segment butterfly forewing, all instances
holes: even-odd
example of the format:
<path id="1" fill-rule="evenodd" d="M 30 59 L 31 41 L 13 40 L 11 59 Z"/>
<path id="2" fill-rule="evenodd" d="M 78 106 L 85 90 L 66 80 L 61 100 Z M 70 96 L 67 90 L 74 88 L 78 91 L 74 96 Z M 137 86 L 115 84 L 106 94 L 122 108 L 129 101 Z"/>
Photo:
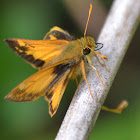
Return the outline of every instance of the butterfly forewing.
<path id="1" fill-rule="evenodd" d="M 65 48 L 65 47 L 69 42 L 70 41 L 62 40 L 33 40 L 15 39 L 8 39 L 4 41 L 20 56 L 34 67 L 36 68 L 40 68 L 44 66 L 44 65 L 46 66 L 52 64 L 52 60 L 61 54 Z"/>

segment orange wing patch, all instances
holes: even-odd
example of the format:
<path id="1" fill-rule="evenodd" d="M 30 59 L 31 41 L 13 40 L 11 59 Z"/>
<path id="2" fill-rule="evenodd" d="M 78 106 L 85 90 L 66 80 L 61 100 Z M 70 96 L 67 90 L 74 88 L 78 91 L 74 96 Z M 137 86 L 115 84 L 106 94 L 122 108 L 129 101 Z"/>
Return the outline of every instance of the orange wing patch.
<path id="1" fill-rule="evenodd" d="M 62 40 L 33 40 L 15 39 L 6 39 L 5 42 L 20 56 L 34 67 L 36 68 L 40 68 L 45 65 L 46 66 L 50 65 L 54 59 L 55 58 L 60 55 L 65 48 L 65 47 L 69 42 L 70 41 Z"/>
<path id="2" fill-rule="evenodd" d="M 60 100 L 61 99 L 65 89 L 71 76 L 72 75 L 76 65 L 79 63 L 72 59 L 73 60 L 68 60 L 62 61 L 49 67 L 43 69 L 31 76 L 25 80 L 10 92 L 5 98 L 5 99 L 9 101 L 20 102 L 24 102 L 33 101 L 37 99 L 41 96 L 45 95 L 45 99 L 49 102 L 50 108 L 49 108 L 51 116 L 53 116 L 57 110 Z"/>
<path id="3" fill-rule="evenodd" d="M 55 68 L 48 68 L 50 69 L 45 69 L 41 70 L 38 72 L 34 74 L 25 80 L 21 83 L 8 94 L 5 98 L 5 99 L 9 101 L 20 102 L 24 102 L 33 101 L 39 98 L 40 96 L 45 95 L 46 90 L 47 92 L 47 87 L 48 87 L 50 83 L 55 77 L 55 75 L 53 75 L 54 69 Z"/>
<path id="4" fill-rule="evenodd" d="M 75 68 L 75 67 L 72 68 L 67 70 L 64 74 L 57 82 L 58 83 L 55 83 L 45 96 L 45 98 L 49 103 L 49 112 L 52 117 L 56 112 L 57 110 L 62 97 L 67 85 L 69 80 L 72 75 Z"/>

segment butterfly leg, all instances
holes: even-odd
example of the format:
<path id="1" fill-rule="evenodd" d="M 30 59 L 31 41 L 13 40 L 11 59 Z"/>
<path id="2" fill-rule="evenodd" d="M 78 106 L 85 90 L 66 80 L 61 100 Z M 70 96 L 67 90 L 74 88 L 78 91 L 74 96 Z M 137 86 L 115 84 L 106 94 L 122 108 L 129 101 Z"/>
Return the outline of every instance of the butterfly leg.
<path id="1" fill-rule="evenodd" d="M 74 78 L 76 82 L 77 88 L 79 84 L 78 81 L 77 77 L 75 73 L 73 73 Z"/>
<path id="2" fill-rule="evenodd" d="M 97 75 L 100 80 L 102 84 L 105 89 L 106 90 L 107 90 L 102 80 L 101 79 L 101 78 L 97 69 L 97 68 L 90 64 L 91 67 L 96 71 Z"/>
<path id="3" fill-rule="evenodd" d="M 103 64 L 108 72 L 109 72 L 109 71 L 105 63 L 104 59 L 107 59 L 107 57 L 103 55 L 99 52 L 94 51 L 94 50 L 87 46 L 87 48 L 88 48 L 95 54 L 95 58 L 96 57 L 98 62 L 102 65 L 102 64 L 99 60 L 97 56 L 98 54 L 100 56 L 103 62 Z"/>
<path id="4" fill-rule="evenodd" d="M 120 114 L 123 110 L 125 108 L 128 106 L 128 102 L 125 100 L 124 100 L 115 108 L 110 108 L 103 106 L 102 105 L 102 110 L 111 112 Z"/>
<path id="5" fill-rule="evenodd" d="M 100 61 L 96 54 L 95 55 L 95 56 L 97 60 L 100 64 L 101 65 L 103 66 L 104 64 L 100 62 Z"/>
<path id="6" fill-rule="evenodd" d="M 103 55 L 99 52 L 96 54 L 100 55 L 101 58 L 107 71 L 109 72 L 109 71 L 105 63 L 104 59 L 107 59 L 107 57 Z"/>
<path id="7" fill-rule="evenodd" d="M 99 63 L 100 63 L 100 62 L 97 56 L 98 54 L 100 56 L 103 62 L 103 64 L 108 72 L 109 72 L 109 71 L 105 63 L 104 59 L 109 59 L 107 57 L 103 55 L 99 52 L 96 52 L 94 51 L 96 57 Z"/>
<path id="8" fill-rule="evenodd" d="M 93 98 L 93 97 L 89 84 L 87 80 L 85 69 L 84 59 L 83 61 L 82 59 L 81 66 L 82 64 L 82 68 L 84 79 L 85 79 L 87 84 L 92 98 Z"/>

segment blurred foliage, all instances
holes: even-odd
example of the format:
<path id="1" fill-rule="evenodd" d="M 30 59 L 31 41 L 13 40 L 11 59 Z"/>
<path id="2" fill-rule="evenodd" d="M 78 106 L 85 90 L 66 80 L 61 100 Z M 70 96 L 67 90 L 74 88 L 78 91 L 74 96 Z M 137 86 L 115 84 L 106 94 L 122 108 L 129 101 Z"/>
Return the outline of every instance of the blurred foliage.
<path id="1" fill-rule="evenodd" d="M 103 1 L 105 0 L 101 0 L 104 5 L 109 9 L 113 1 L 114 0 L 109 0 Z"/>
<path id="2" fill-rule="evenodd" d="M 34 69 L 20 58 L 5 44 L 3 40 L 7 38 L 14 38 L 37 39 L 42 39 L 45 34 L 49 31 L 49 29 L 56 25 L 68 30 L 71 33 L 75 35 L 79 35 L 78 25 L 76 25 L 72 18 L 72 17 L 63 4 L 61 0 L 39 0 L 41 1 L 33 0 L 17 0 L 11 0 L 4 1 L 4 0 L 0 2 L 0 16 L 1 20 L 0 25 L 0 65 L 1 63 L 0 72 L 0 139 L 9 140 L 15 139 L 26 140 L 47 140 L 45 139 L 53 140 L 57 133 L 67 109 L 73 96 L 76 86 L 75 81 L 71 81 L 67 88 L 62 100 L 59 108 L 56 114 L 53 118 L 50 117 L 48 111 L 48 104 L 42 97 L 34 102 L 28 103 L 18 103 L 8 102 L 3 99 L 11 90 L 13 88 L 36 71 L 38 71 Z M 129 101 L 129 105 L 127 109 L 120 115 L 102 111 L 100 114 L 93 132 L 90 137 L 90 139 L 103 139 L 118 140 L 125 139 L 129 140 L 133 139 L 137 140 L 140 139 L 140 132 L 139 134 L 140 126 L 140 113 L 139 109 L 140 105 L 139 101 L 140 91 L 140 73 L 140 64 L 139 66 L 140 61 L 139 54 L 140 48 L 138 47 L 140 32 L 140 27 L 136 33 L 131 43 L 127 54 L 117 75 L 105 104 L 110 107 L 115 107 L 121 100 L 126 99 Z M 108 8 L 112 1 L 110 0 L 105 4 Z"/>

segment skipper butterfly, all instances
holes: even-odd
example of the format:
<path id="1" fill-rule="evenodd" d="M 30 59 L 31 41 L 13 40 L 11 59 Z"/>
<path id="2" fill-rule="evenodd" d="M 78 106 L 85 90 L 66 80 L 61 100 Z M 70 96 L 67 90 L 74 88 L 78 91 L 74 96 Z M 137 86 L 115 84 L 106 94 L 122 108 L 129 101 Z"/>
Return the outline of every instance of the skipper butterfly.
<path id="1" fill-rule="evenodd" d="M 77 80 L 76 75 L 82 73 L 86 81 L 90 91 L 91 97 L 92 95 L 86 76 L 85 69 L 85 63 L 88 63 L 92 68 L 96 70 L 98 76 L 105 89 L 105 87 L 102 81 L 96 68 L 93 66 L 91 60 L 94 55 L 100 63 L 97 55 L 99 55 L 103 61 L 105 65 L 104 59 L 108 58 L 95 50 L 97 50 L 103 47 L 103 44 L 99 43 L 95 43 L 93 36 L 86 36 L 86 32 L 91 12 L 92 8 L 92 5 L 90 5 L 89 14 L 84 34 L 84 36 L 79 39 L 75 40 L 73 38 L 69 33 L 58 27 L 53 27 L 45 36 L 43 40 L 36 40 L 14 39 L 16 38 L 10 39 L 6 39 L 5 42 L 22 58 L 28 63 L 32 65 L 35 68 L 39 69 L 39 71 L 28 78 L 21 83 L 8 94 L 5 98 L 6 100 L 16 102 L 25 102 L 37 100 L 40 96 L 44 96 L 45 100 L 49 102 L 49 112 L 52 117 L 55 114 L 58 108 L 61 99 L 70 78 L 73 77 Z"/>

